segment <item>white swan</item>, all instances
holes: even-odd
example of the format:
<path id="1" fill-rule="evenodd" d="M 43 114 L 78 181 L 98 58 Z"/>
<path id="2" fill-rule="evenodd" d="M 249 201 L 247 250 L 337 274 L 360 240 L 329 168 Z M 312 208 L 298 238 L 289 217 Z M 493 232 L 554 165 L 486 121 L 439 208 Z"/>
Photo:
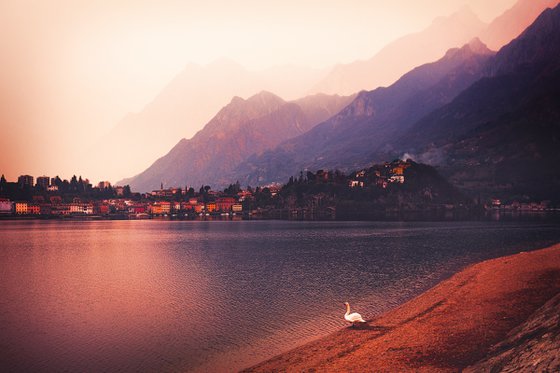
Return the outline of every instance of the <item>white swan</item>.
<path id="1" fill-rule="evenodd" d="M 350 306 L 348 302 L 345 302 L 346 308 L 346 312 L 344 316 L 345 320 L 346 320 L 351 323 L 353 327 L 356 322 L 366 322 L 359 313 L 353 312 L 355 313 L 350 313 Z"/>

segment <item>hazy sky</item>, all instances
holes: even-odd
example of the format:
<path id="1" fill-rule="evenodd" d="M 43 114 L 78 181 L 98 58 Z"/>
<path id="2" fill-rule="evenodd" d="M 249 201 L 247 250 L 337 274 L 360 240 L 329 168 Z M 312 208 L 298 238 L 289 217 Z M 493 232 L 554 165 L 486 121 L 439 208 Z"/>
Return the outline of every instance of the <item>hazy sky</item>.
<path id="1" fill-rule="evenodd" d="M 514 4 L 516 0 L 396 0 L 390 1 L 362 0 L 204 1 L 152 1 L 130 0 L 96 1 L 49 1 L 1 0 L 0 5 L 0 144 L 1 151 L 0 170 L 10 181 L 22 173 L 56 175 L 69 178 L 71 173 L 84 174 L 78 169 L 70 169 L 74 153 L 110 129 L 128 112 L 140 111 L 189 62 L 205 64 L 222 57 L 230 58 L 253 70 L 286 64 L 321 67 L 372 57 L 381 47 L 398 37 L 427 27 L 435 17 L 449 15 L 467 4 L 483 21 L 488 22 Z"/>

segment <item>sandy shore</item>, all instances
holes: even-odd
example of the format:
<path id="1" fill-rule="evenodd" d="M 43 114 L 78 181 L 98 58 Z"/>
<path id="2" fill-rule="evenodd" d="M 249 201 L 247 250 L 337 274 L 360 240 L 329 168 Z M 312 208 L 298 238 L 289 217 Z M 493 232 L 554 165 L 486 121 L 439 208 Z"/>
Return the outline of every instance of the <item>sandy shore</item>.
<path id="1" fill-rule="evenodd" d="M 249 371 L 411 371 L 458 371 L 485 358 L 493 346 L 506 339 L 510 331 L 521 325 L 547 302 L 560 292 L 560 244 L 544 249 L 491 260 L 470 266 L 416 298 L 389 312 L 354 329 L 349 327 L 273 358 L 247 370 Z M 368 310 L 355 310 L 367 315 Z"/>

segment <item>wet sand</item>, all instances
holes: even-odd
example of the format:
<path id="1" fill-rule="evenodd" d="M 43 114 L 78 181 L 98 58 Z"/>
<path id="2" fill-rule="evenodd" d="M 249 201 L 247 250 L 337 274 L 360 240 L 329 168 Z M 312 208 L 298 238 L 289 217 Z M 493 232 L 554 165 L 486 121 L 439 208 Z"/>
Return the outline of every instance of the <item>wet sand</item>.
<path id="1" fill-rule="evenodd" d="M 354 328 L 348 327 L 275 357 L 248 369 L 247 371 L 357 371 L 458 371 L 483 359 L 493 346 L 504 340 L 509 332 L 523 323 L 538 309 L 560 292 L 560 244 L 547 248 L 486 261 L 470 266 L 412 300 L 393 310 Z M 354 310 L 367 316 L 369 310 Z M 344 311 L 341 307 L 341 318 Z"/>

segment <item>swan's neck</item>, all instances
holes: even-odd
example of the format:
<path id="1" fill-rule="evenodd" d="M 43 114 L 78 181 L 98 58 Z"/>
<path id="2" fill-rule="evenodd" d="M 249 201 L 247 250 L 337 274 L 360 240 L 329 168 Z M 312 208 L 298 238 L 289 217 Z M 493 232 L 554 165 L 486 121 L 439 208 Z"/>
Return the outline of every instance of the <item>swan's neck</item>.
<path id="1" fill-rule="evenodd" d="M 349 304 L 346 304 L 346 314 L 347 316 L 350 312 L 350 308 Z"/>

